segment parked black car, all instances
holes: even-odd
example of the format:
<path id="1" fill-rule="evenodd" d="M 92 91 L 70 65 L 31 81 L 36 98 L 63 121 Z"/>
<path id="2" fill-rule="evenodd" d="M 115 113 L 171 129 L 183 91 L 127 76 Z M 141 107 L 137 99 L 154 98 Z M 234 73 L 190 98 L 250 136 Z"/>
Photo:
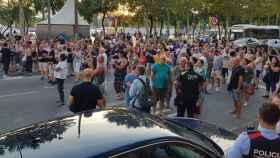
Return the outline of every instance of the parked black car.
<path id="1" fill-rule="evenodd" d="M 181 118 L 168 118 L 164 119 L 134 111 L 130 111 L 123 108 L 111 108 L 104 111 L 95 111 L 82 113 L 32 125 L 0 136 L 0 157 L 11 158 L 108 158 L 181 158 L 219 158 L 224 157 L 223 147 L 227 147 L 235 139 L 235 135 L 225 130 L 209 124 L 196 120 Z"/>

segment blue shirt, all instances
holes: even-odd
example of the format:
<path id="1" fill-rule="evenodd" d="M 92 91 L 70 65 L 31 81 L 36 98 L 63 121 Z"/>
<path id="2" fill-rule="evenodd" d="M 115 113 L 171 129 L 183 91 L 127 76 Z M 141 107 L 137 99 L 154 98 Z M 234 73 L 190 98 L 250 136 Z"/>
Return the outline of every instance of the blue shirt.
<path id="1" fill-rule="evenodd" d="M 153 76 L 154 74 L 153 78 L 152 83 L 153 81 L 153 87 L 159 89 L 163 89 L 168 87 L 168 83 L 170 79 L 171 71 L 171 67 L 166 64 L 155 64 L 152 68 Z"/>
<path id="2" fill-rule="evenodd" d="M 130 105 L 134 105 L 134 106 L 139 108 L 141 107 L 138 101 L 138 98 L 137 98 L 139 95 L 144 86 L 142 82 L 138 79 L 135 79 L 132 84 L 129 90 L 129 97 L 131 98 L 130 103 Z M 140 77 L 143 81 L 147 81 L 148 78 L 145 76 L 139 76 L 139 79 Z M 145 83 L 148 84 L 150 83 Z"/>
<path id="3" fill-rule="evenodd" d="M 239 136 L 232 147 L 231 147 L 227 153 L 226 158 L 242 158 L 244 154 L 245 155 L 248 155 L 250 151 L 250 143 L 251 145 L 250 139 L 247 133 L 248 132 L 244 132 L 239 135 Z M 278 136 L 276 130 L 272 130 L 264 128 L 260 126 L 259 125 L 258 129 L 265 138 L 270 140 L 274 140 L 278 138 Z"/>
<path id="4" fill-rule="evenodd" d="M 130 88 L 129 85 L 130 84 L 131 85 L 133 81 L 137 78 L 137 76 L 133 74 L 127 74 L 124 80 L 124 88 L 126 89 Z"/>

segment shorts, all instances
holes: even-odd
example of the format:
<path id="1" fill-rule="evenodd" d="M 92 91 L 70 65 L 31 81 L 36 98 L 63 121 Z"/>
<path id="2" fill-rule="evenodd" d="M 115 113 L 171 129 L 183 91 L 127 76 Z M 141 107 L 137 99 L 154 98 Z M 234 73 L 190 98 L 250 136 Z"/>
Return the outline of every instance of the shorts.
<path id="1" fill-rule="evenodd" d="M 164 100 L 164 99 L 166 96 L 167 92 L 167 88 L 154 88 L 154 93 L 157 101 L 160 100 Z"/>
<path id="2" fill-rule="evenodd" d="M 71 63 L 67 63 L 68 74 L 72 74 L 73 70 L 73 66 L 72 61 Z"/>
<path id="3" fill-rule="evenodd" d="M 222 76 L 223 78 L 227 77 L 229 73 L 228 68 L 223 68 L 222 71 Z"/>
<path id="4" fill-rule="evenodd" d="M 48 63 L 46 62 L 39 62 L 39 69 L 42 70 L 47 70 L 48 68 Z"/>
<path id="5" fill-rule="evenodd" d="M 231 91 L 232 95 L 232 98 L 234 102 L 240 102 L 242 98 L 241 96 L 241 92 L 238 92 L 237 90 L 233 90 Z"/>
<path id="6" fill-rule="evenodd" d="M 204 91 L 201 91 L 198 98 L 197 104 L 202 105 L 203 105 L 205 99 L 205 95 L 206 95 Z"/>
<path id="7" fill-rule="evenodd" d="M 154 63 L 147 63 L 146 66 L 146 71 L 151 71 L 152 67 L 153 67 Z"/>
<path id="8" fill-rule="evenodd" d="M 49 76 L 52 77 L 53 77 L 54 73 L 54 68 L 53 64 L 49 64 L 48 66 Z"/>
<path id="9" fill-rule="evenodd" d="M 75 73 L 79 73 L 81 68 L 81 62 L 75 61 L 74 59 L 73 64 L 73 69 Z"/>
<path id="10" fill-rule="evenodd" d="M 220 70 L 213 70 L 211 74 L 211 77 L 220 78 L 222 74 L 222 71 Z"/>
<path id="11" fill-rule="evenodd" d="M 262 70 L 256 70 L 256 78 L 260 78 L 262 73 Z"/>

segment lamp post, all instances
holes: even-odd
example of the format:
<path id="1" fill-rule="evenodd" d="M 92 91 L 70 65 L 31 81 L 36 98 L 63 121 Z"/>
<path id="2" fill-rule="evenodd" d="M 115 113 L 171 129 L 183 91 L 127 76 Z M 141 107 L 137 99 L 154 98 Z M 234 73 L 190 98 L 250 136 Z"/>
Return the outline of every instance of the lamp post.
<path id="1" fill-rule="evenodd" d="M 24 14 L 23 5 L 23 1 L 21 0 L 17 1 L 19 2 L 19 14 L 20 20 L 19 18 L 20 24 L 20 29 L 22 30 L 20 30 L 22 35 L 24 36 L 25 35 L 24 24 Z"/>
<path id="2" fill-rule="evenodd" d="M 51 35 L 51 20 L 50 15 L 51 17 L 50 12 L 50 8 L 51 10 L 50 4 L 50 0 L 48 0 L 48 40 L 50 43 Z"/>
<path id="3" fill-rule="evenodd" d="M 77 9 L 78 1 L 76 0 L 74 0 L 74 14 L 75 18 L 74 31 L 74 35 L 75 39 L 78 39 L 79 28 L 78 19 L 78 7 Z"/>

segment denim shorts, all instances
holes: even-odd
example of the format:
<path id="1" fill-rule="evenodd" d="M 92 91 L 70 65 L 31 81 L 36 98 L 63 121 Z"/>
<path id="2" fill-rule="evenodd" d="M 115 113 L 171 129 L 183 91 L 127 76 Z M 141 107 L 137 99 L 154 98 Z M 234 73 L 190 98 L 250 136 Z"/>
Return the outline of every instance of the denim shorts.
<path id="1" fill-rule="evenodd" d="M 233 90 L 231 91 L 233 100 L 235 102 L 241 101 L 242 96 L 241 98 L 241 92 L 238 92 L 237 90 Z"/>

